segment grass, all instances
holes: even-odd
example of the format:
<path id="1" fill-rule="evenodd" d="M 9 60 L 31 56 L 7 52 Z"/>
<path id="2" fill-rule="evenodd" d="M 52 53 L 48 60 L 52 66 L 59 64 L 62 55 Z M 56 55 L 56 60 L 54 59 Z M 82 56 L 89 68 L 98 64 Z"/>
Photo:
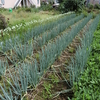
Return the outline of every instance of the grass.
<path id="1" fill-rule="evenodd" d="M 24 8 L 24 10 L 22 9 L 16 9 L 15 11 L 15 9 L 11 12 L 9 12 L 9 10 L 0 11 L 2 15 L 4 15 L 7 21 L 8 17 L 9 19 L 9 25 L 7 26 L 11 26 L 22 23 L 23 22 L 27 22 L 32 20 L 36 20 L 43 19 L 53 16 L 59 12 L 49 11 L 50 12 L 46 11 L 42 11 L 34 12 L 36 11 L 26 12 Z"/>
<path id="2" fill-rule="evenodd" d="M 4 10 L 0 9 L 1 15 L 2 13 L 3 17 L 4 15 L 6 20 L 8 23 L 8 25 L 6 26 L 11 27 L 15 25 L 20 24 L 22 23 L 24 27 L 17 30 L 17 27 L 15 30 L 7 31 L 5 36 L 4 34 L 2 39 L 2 37 L 0 37 L 1 42 L 2 41 L 3 41 L 14 35 L 15 36 L 17 35 L 15 34 L 20 34 L 24 32 L 24 33 L 27 32 L 28 29 L 31 28 L 35 27 L 36 26 L 40 25 L 40 23 L 34 23 L 29 26 L 24 26 L 26 22 L 29 22 L 35 20 L 43 20 L 41 19 L 45 20 L 46 18 L 53 17 L 53 16 L 58 14 L 59 12 L 53 10 L 51 11 L 44 11 L 37 9 L 37 12 L 36 10 L 35 12 L 36 9 L 34 7 L 35 10 L 32 9 L 34 8 L 29 8 L 27 8 L 31 10 L 31 12 L 29 11 L 25 11 L 28 9 L 26 8 L 20 8 L 16 9 L 12 9 L 14 10 L 12 12 L 8 12 L 10 11 L 6 9 L 7 10 L 3 9 Z M 49 23 L 47 22 L 55 20 L 57 19 L 52 19 L 54 20 L 45 21 L 41 24 Z M 7 21 L 8 18 L 10 20 L 8 21 Z"/>

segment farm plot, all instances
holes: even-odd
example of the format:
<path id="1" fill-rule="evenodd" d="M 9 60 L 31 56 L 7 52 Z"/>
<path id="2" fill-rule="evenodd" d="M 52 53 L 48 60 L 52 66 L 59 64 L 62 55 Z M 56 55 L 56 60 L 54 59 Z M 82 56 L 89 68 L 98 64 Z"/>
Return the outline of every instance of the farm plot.
<path id="1" fill-rule="evenodd" d="M 0 95 L 1 99 L 8 100 L 23 100 L 26 96 L 30 96 L 28 94 L 34 86 L 36 88 L 41 79 L 41 78 L 45 73 L 61 54 L 69 45 L 78 34 L 84 27 L 89 21 L 92 17 L 91 13 L 90 15 L 88 15 L 85 19 L 83 15 L 77 16 L 75 18 L 75 14 L 73 14 L 67 17 L 62 18 L 60 21 L 52 23 L 49 25 L 47 25 L 36 28 L 36 30 L 29 31 L 29 32 L 22 37 L 24 37 L 21 41 L 17 36 L 17 39 L 13 38 L 9 40 L 11 42 L 5 42 L 1 47 L 1 70 L 1 83 L 5 84 L 4 85 L 0 85 L 1 89 Z M 97 24 L 98 17 L 95 19 L 96 21 Z M 69 32 L 66 28 L 69 28 L 70 30 Z M 97 25 L 95 24 L 94 24 L 95 26 Z M 2 60 L 6 59 L 5 60 L 5 61 Z M 67 20 L 68 18 L 68 22 Z M 69 27 L 70 25 L 70 29 Z"/>
<path id="2" fill-rule="evenodd" d="M 24 42 L 24 43 L 33 38 L 51 29 L 58 24 L 63 23 L 65 21 L 70 19 L 71 18 L 75 17 L 77 15 L 73 14 L 67 17 L 66 16 L 62 18 L 51 23 L 49 23 L 45 25 L 36 26 L 35 28 L 29 29 L 25 34 L 24 32 L 21 36 L 20 34 L 15 37 L 14 37 L 11 35 L 9 39 L 5 40 L 5 41 L 0 43 L 1 45 L 0 46 L 6 48 L 4 50 L 3 48 L 1 49 L 5 51 L 6 50 L 10 50 L 8 49 L 12 47 L 10 46 L 14 46 L 16 43 L 20 42 L 18 43 L 22 42 L 20 43 Z M 6 47 L 7 46 L 9 47 Z"/>
<path id="3" fill-rule="evenodd" d="M 97 26 L 99 19 L 99 15 L 97 18 L 83 29 L 83 32 L 78 35 L 82 38 L 81 45 L 78 44 L 80 44 L 80 40 L 79 37 L 75 38 L 75 39 L 71 45 L 65 50 L 56 62 L 52 65 L 51 69 L 48 70 L 48 74 L 47 72 L 42 79 L 43 79 L 37 88 L 35 92 L 34 90 L 33 98 L 37 99 L 36 100 L 40 99 L 42 100 L 46 99 L 55 100 L 59 99 L 60 100 L 67 100 L 68 98 L 68 96 L 72 98 L 73 93 L 71 87 L 72 87 L 74 82 L 77 81 L 77 80 L 80 75 L 84 70 L 87 59 L 91 50 L 91 44 L 93 36 L 93 32 L 94 32 Z M 68 65 L 68 60 L 74 53 L 74 58 L 71 58 L 71 61 L 72 63 Z M 73 50 L 73 47 L 77 48 L 75 54 L 75 50 Z M 68 66 L 66 68 L 66 62 Z M 34 96 L 36 92 L 36 94 L 38 95 Z M 76 94 L 76 98 L 78 98 L 77 96 Z M 83 37 L 82 35 L 83 33 Z M 66 60 L 67 58 L 67 62 Z M 39 88 L 39 92 L 38 90 Z"/>
<path id="4" fill-rule="evenodd" d="M 99 100 L 100 98 L 100 88 L 97 87 L 99 87 L 100 79 L 100 32 L 99 34 L 100 30 L 100 21 L 97 29 L 94 34 L 93 38 L 93 42 L 91 48 L 92 48 L 91 51 L 86 67 L 85 71 L 84 71 L 82 75 L 81 73 L 81 78 L 79 78 L 79 81 L 75 83 L 74 84 L 74 95 L 73 100 L 78 98 L 79 99 L 84 99 L 82 98 L 88 99 Z M 82 95 L 76 95 L 80 93 Z M 91 95 L 92 93 L 92 97 Z"/>
<path id="5" fill-rule="evenodd" d="M 40 47 L 39 46 L 35 44 L 36 43 L 38 39 L 33 40 L 32 36 L 30 36 L 30 40 L 28 42 L 29 37 L 27 34 L 28 37 L 27 37 L 27 42 L 25 41 L 22 45 L 21 43 L 23 42 L 18 42 L 21 40 L 16 39 L 15 38 L 13 42 L 13 40 L 6 41 L 6 43 L 0 47 L 2 47 L 2 50 L 3 52 L 8 51 L 10 50 L 11 52 L 10 54 L 12 55 L 12 50 L 16 51 L 15 52 L 19 57 L 19 59 L 25 59 L 26 56 L 30 54 L 30 56 L 33 50 L 32 42 L 35 42 L 34 45 L 34 49 L 36 49 L 36 47 Z M 44 33 L 41 38 L 42 38 L 41 43 L 42 45 L 44 43 L 45 45 L 46 41 L 50 40 L 49 38 L 53 38 L 51 37 L 50 36 L 56 37 L 57 33 L 58 35 L 61 31 L 65 30 L 65 28 L 71 25 L 72 23 L 76 23 L 74 22 L 82 18 L 84 16 L 82 15 L 80 16 L 75 18 L 71 21 L 68 21 L 68 24 L 66 24 L 66 27 L 64 25 L 64 28 L 60 27 L 59 28 L 59 30 L 55 30 L 54 29 L 53 27 L 53 32 L 52 29 L 51 31 L 48 31 Z M 75 14 L 68 16 L 67 19 L 74 17 L 75 17 Z M 48 38 L 48 40 L 45 40 L 47 39 L 43 37 L 47 34 L 46 33 L 48 34 L 48 32 L 49 32 Z M 65 21 L 65 18 L 60 19 L 62 20 L 63 21 Z M 56 35 L 54 36 L 53 35 L 53 33 L 54 31 Z M 64 24 L 65 25 L 65 23 L 62 22 L 62 26 Z M 24 37 L 25 39 L 22 40 L 25 40 L 26 39 L 26 37 Z M 52 23 L 50 24 L 53 26 Z M 59 21 L 60 22 L 62 21 L 59 20 Z M 58 27 L 55 27 L 57 29 Z M 13 60 L 12 62 L 14 62 Z"/>

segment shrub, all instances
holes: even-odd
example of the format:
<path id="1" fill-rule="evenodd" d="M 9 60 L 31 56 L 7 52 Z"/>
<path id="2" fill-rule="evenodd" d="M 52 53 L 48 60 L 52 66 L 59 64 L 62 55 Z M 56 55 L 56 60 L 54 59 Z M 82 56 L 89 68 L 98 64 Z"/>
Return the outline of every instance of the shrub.
<path id="1" fill-rule="evenodd" d="M 22 10 L 22 8 L 20 7 L 15 8 L 17 9 L 17 13 L 20 13 Z"/>
<path id="2" fill-rule="evenodd" d="M 8 10 L 4 8 L 0 8 L 0 12 L 6 11 Z"/>
<path id="3" fill-rule="evenodd" d="M 89 4 L 89 9 L 93 9 L 94 8 L 93 4 Z"/>
<path id="4" fill-rule="evenodd" d="M 0 14 L 0 29 L 5 29 L 7 26 L 7 24 L 4 16 Z"/>
<path id="5" fill-rule="evenodd" d="M 88 12 L 84 10 L 82 10 L 82 12 L 86 18 L 88 16 Z"/>
<path id="6" fill-rule="evenodd" d="M 31 12 L 32 11 L 31 8 L 26 8 L 25 11 L 27 12 Z"/>
<path id="7" fill-rule="evenodd" d="M 52 5 L 50 4 L 45 4 L 47 5 L 42 5 L 41 8 L 43 11 L 48 11 L 53 9 Z"/>
<path id="8" fill-rule="evenodd" d="M 93 17 L 94 19 L 97 15 L 98 14 L 93 13 Z"/>
<path id="9" fill-rule="evenodd" d="M 31 8 L 36 8 L 36 6 L 35 5 L 31 5 Z"/>
<path id="10" fill-rule="evenodd" d="M 65 0 L 61 1 L 63 0 L 59 0 L 57 1 L 61 2 L 59 7 L 59 11 L 60 10 L 64 12 L 71 11 L 78 11 L 80 8 L 81 10 L 84 4 L 84 0 Z"/>
<path id="11" fill-rule="evenodd" d="M 18 9 L 16 10 L 23 8 L 19 6 L 15 8 Z"/>
<path id="12" fill-rule="evenodd" d="M 96 9 L 100 9 L 100 5 L 99 4 L 95 4 L 94 8 Z"/>
<path id="13" fill-rule="evenodd" d="M 37 13 L 38 12 L 42 9 L 39 8 L 33 8 L 32 11 L 33 12 Z"/>

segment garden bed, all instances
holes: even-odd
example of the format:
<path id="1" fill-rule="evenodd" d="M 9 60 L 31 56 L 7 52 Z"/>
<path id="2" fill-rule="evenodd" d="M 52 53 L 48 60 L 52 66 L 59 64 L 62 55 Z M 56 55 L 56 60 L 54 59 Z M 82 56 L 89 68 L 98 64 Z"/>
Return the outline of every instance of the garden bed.
<path id="1" fill-rule="evenodd" d="M 99 86 L 100 88 L 99 82 L 100 84 L 100 21 L 97 29 L 94 34 L 92 46 L 92 50 L 90 54 L 90 56 L 87 63 L 86 68 L 83 74 L 81 74 L 81 78 L 79 78 L 79 81 L 74 84 L 74 96 L 73 100 L 77 99 L 82 100 L 82 99 L 87 100 L 87 99 L 90 100 L 99 100 L 100 98 L 100 90 Z"/>
<path id="2" fill-rule="evenodd" d="M 74 68 L 73 64 L 69 64 L 74 62 L 71 61 L 78 62 L 73 58 L 69 58 L 73 56 L 77 57 L 78 51 L 81 59 L 81 53 L 85 53 L 83 51 L 86 51 L 87 56 L 89 51 L 89 50 L 85 49 L 90 47 L 91 40 L 92 38 L 90 33 L 93 33 L 96 27 L 98 20 L 99 16 L 98 16 L 94 19 L 92 19 L 92 14 L 91 14 L 86 17 L 83 15 L 76 16 L 76 14 L 70 14 L 72 15 L 61 17 L 60 19 L 45 25 L 37 27 L 33 30 L 29 31 L 20 39 L 19 37 L 13 38 L 13 37 L 4 43 L 1 47 L 1 71 L 0 69 L 1 75 L 1 83 L 0 88 L 1 86 L 0 97 L 3 99 L 12 100 L 16 100 L 33 99 L 33 98 L 37 100 L 52 99 L 54 100 L 59 99 L 59 100 L 64 99 L 68 99 L 68 97 L 72 97 L 73 96 L 72 85 L 73 87 L 73 82 L 77 80 L 75 75 L 74 77 L 72 72 Z M 79 66 L 79 71 L 83 71 L 82 70 Z M 74 70 L 76 74 L 78 70 Z M 84 61 L 83 66 L 86 61 L 84 58 L 85 62 Z M 94 27 L 91 29 L 92 25 Z M 87 44 L 84 42 L 87 41 Z M 78 60 L 79 62 L 79 58 L 77 58 Z M 80 54 L 81 49 L 82 51 Z M 78 63 L 82 64 L 81 62 Z M 66 94 L 63 93 L 68 93 Z"/>

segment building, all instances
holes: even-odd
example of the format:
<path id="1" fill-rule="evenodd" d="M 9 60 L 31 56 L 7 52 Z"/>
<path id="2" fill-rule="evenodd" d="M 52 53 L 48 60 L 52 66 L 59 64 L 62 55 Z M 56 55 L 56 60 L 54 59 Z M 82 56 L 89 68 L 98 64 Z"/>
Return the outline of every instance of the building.
<path id="1" fill-rule="evenodd" d="M 40 0 L 0 0 L 0 6 L 6 8 L 15 8 L 19 6 L 22 7 L 22 6 L 25 7 L 27 6 L 28 7 L 32 6 L 30 5 L 35 5 L 37 7 L 35 8 L 40 7 Z"/>
<path id="2" fill-rule="evenodd" d="M 90 4 L 94 4 L 92 5 L 99 4 L 100 2 L 100 0 L 90 0 Z"/>
<path id="3" fill-rule="evenodd" d="M 96 4 L 100 4 L 100 0 L 87 0 L 88 3 L 95 5 Z"/>

